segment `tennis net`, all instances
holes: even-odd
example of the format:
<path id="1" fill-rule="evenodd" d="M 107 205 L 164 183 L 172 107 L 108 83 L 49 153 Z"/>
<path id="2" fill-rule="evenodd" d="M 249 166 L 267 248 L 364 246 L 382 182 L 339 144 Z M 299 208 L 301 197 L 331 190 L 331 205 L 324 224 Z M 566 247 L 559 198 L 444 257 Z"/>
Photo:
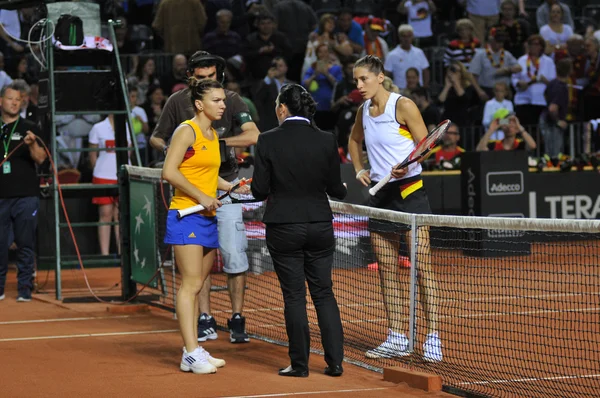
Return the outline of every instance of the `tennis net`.
<path id="1" fill-rule="evenodd" d="M 333 269 L 334 289 L 344 325 L 346 360 L 374 370 L 392 366 L 404 366 L 441 375 L 446 391 L 497 397 L 595 397 L 600 386 L 600 273 L 598 269 L 600 254 L 600 221 L 422 215 L 405 214 L 331 201 L 336 239 Z M 249 270 L 244 310 L 247 330 L 254 337 L 281 344 L 287 342 L 281 292 L 265 242 L 264 225 L 260 222 L 264 209 L 263 204 L 244 204 L 244 218 L 248 240 Z M 226 289 L 226 277 L 216 263 L 213 274 L 212 313 L 221 327 L 231 315 L 230 301 Z M 410 355 L 388 358 L 368 358 L 365 354 L 386 340 L 390 326 L 408 336 Z M 156 302 L 167 308 L 173 308 L 178 275 L 168 261 L 158 281 Z M 423 346 L 431 329 L 436 329 L 442 345 L 443 359 L 435 363 L 425 360 Z M 159 170 L 128 167 L 129 182 L 145 181 L 160 193 Z M 322 350 L 314 305 L 307 295 L 312 349 L 318 353 Z M 166 213 L 161 199 L 153 208 L 154 225 L 164 225 Z M 380 237 L 386 237 L 397 242 L 392 251 L 384 251 Z M 134 184 L 129 193 L 133 204 L 143 192 Z M 160 247 L 163 238 L 155 227 L 154 246 Z M 132 219 L 138 214 L 132 205 L 128 216 Z M 131 245 L 136 243 L 132 220 Z M 382 261 L 378 264 L 374 249 Z"/>

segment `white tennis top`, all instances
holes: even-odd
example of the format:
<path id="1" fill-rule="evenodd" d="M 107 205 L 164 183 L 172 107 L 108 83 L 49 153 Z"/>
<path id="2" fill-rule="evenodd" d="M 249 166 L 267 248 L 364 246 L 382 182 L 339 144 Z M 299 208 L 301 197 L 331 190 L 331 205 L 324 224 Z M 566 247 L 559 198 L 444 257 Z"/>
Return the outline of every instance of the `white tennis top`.
<path id="1" fill-rule="evenodd" d="M 369 111 L 371 100 L 366 100 L 363 107 L 363 126 L 369 163 L 371 167 L 370 172 L 370 177 L 372 181 L 379 181 L 391 172 L 392 167 L 406 159 L 415 147 L 415 142 L 407 127 L 399 123 L 396 118 L 396 104 L 401 95 L 396 93 L 390 93 L 384 112 L 380 115 L 376 117 L 371 117 Z M 422 169 L 420 164 L 414 162 L 409 168 L 408 172 L 403 179 L 420 174 Z M 398 180 L 393 178 L 391 181 Z"/>

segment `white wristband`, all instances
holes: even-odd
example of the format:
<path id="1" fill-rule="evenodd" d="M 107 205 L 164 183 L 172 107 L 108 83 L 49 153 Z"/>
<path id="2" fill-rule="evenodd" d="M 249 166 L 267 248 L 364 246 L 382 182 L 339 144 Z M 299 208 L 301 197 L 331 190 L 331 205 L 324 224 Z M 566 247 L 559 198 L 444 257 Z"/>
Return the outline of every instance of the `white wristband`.
<path id="1" fill-rule="evenodd" d="M 365 169 L 361 169 L 356 175 L 356 179 L 359 179 L 362 174 L 368 171 Z"/>

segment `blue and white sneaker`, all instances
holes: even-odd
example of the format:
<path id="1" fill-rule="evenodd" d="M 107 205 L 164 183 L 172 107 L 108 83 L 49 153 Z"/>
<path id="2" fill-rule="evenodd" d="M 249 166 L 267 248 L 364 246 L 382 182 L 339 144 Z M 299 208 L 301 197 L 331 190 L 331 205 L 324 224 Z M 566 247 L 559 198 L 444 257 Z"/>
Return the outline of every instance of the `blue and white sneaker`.
<path id="1" fill-rule="evenodd" d="M 204 342 L 208 340 L 213 340 L 217 339 L 217 327 L 216 320 L 211 316 L 205 313 L 202 313 L 198 320 L 197 326 L 198 330 L 198 342 Z"/>
<path id="2" fill-rule="evenodd" d="M 180 370 L 187 372 L 192 372 L 195 374 L 209 374 L 216 373 L 217 368 L 209 362 L 209 354 L 200 347 L 198 347 L 192 352 L 188 354 L 184 347 L 184 351 L 180 365 Z"/>

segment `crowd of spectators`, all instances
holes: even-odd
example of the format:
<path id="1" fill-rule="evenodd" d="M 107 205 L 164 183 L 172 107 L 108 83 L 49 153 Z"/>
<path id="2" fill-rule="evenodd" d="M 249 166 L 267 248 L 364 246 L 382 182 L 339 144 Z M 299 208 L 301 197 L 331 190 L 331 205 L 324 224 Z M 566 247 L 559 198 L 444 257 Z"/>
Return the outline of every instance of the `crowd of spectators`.
<path id="1" fill-rule="evenodd" d="M 302 84 L 318 103 L 316 121 L 320 128 L 336 132 L 343 161 L 347 147 L 347 138 L 357 110 L 362 100 L 353 83 L 352 68 L 358 57 L 367 54 L 377 55 L 384 61 L 388 88 L 412 98 L 423 113 L 428 129 L 447 117 L 455 123 L 456 135 L 446 141 L 469 150 L 495 147 L 486 143 L 476 145 L 483 138 L 503 141 L 510 126 L 520 126 L 534 138 L 536 144 L 523 146 L 556 156 L 565 151 L 564 137 L 571 123 L 586 122 L 600 118 L 600 64 L 598 19 L 600 8 L 594 1 L 520 0 L 309 0 L 99 0 L 104 18 L 119 18 L 123 23 L 117 30 L 117 46 L 125 63 L 138 145 L 144 150 L 143 162 L 147 164 L 157 158 L 146 144 L 169 95 L 185 87 L 187 57 L 200 48 L 227 59 L 226 84 L 228 89 L 240 92 L 262 132 L 277 126 L 273 102 L 283 84 L 293 81 Z M 32 22 L 30 8 L 12 11 L 0 10 L 0 86 L 19 78 L 27 99 L 23 106 L 23 113 L 34 114 L 37 97 L 36 66 L 28 55 L 29 48 L 12 37 L 25 37 Z M 74 116 L 57 117 L 59 140 L 66 147 L 84 146 L 90 130 L 101 117 Z M 72 153 L 62 159 L 64 166 L 81 167 L 79 154 Z"/>

